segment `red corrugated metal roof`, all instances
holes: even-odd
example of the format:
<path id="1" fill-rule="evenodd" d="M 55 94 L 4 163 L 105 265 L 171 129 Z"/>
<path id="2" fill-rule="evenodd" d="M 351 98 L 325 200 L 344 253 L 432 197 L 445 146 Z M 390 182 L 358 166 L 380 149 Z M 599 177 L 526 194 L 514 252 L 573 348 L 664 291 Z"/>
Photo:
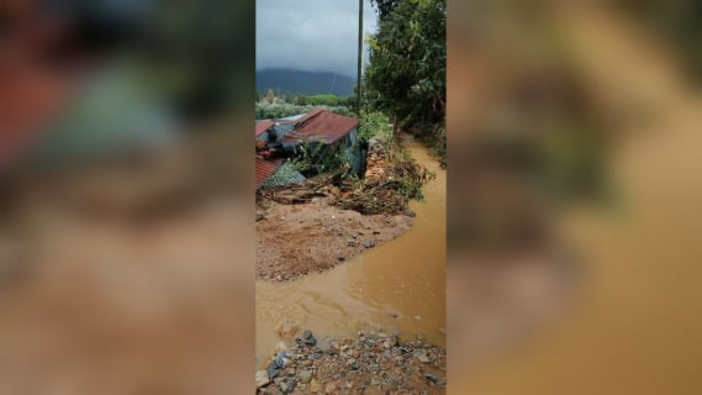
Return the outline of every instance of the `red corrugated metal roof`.
<path id="1" fill-rule="evenodd" d="M 288 125 L 292 124 L 295 125 L 299 125 L 314 117 L 318 115 L 325 110 L 321 108 L 318 108 L 300 117 L 301 118 L 285 121 L 280 121 L 279 124 L 284 125 Z"/>
<path id="2" fill-rule="evenodd" d="M 325 111 L 321 108 L 317 108 L 302 117 L 294 121 L 295 124 L 301 124 L 315 117 Z"/>
<path id="3" fill-rule="evenodd" d="M 256 189 L 260 188 L 275 172 L 282 164 L 284 162 L 280 159 L 272 161 L 265 160 L 256 156 L 255 169 L 256 167 Z"/>
<path id="4" fill-rule="evenodd" d="M 342 139 L 358 126 L 359 122 L 358 120 L 319 109 L 308 114 L 296 122 L 297 128 L 282 140 L 284 142 L 299 142 L 320 141 L 328 144 L 332 144 Z"/>
<path id="5" fill-rule="evenodd" d="M 267 131 L 276 124 L 272 121 L 268 120 L 265 120 L 263 121 L 256 122 L 255 131 L 255 136 L 258 137 Z"/>

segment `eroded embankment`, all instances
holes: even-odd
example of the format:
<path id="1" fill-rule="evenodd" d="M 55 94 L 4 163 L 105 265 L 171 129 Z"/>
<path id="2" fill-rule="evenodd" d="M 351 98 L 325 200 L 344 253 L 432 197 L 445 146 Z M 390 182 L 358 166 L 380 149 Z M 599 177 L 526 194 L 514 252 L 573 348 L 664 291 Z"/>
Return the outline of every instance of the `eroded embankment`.
<path id="1" fill-rule="evenodd" d="M 350 260 L 367 250 L 380 245 L 399 236 L 412 226 L 412 218 L 408 215 L 377 215 L 365 216 L 355 211 L 338 209 L 329 205 L 322 200 L 311 203 L 297 205 L 275 204 L 268 208 L 256 225 L 257 237 L 256 266 L 258 279 L 277 281 L 291 280 L 310 273 L 323 271 Z"/>

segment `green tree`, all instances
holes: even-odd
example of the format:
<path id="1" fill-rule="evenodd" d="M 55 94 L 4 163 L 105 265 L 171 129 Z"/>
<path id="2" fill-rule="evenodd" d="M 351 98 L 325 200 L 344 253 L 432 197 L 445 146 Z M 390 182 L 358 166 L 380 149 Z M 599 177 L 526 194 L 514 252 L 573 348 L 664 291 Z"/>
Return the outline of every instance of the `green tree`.
<path id="1" fill-rule="evenodd" d="M 372 0 L 372 4 L 378 11 L 380 20 L 385 20 L 392 12 L 400 0 Z"/>
<path id="2" fill-rule="evenodd" d="M 373 99 L 374 105 L 389 112 L 399 120 L 411 125 L 443 122 L 446 110 L 446 0 L 400 0 L 398 1 L 373 1 L 380 10 L 380 21 L 377 33 L 368 39 L 371 50 L 369 67 L 366 72 L 366 80 L 368 96 Z"/>

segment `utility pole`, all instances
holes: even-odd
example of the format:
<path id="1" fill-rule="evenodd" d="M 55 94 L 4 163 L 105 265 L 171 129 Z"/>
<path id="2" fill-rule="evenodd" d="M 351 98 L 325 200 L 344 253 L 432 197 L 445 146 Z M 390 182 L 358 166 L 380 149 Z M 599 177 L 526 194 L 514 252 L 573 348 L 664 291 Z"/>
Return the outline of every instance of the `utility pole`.
<path id="1" fill-rule="evenodd" d="M 360 116 L 362 97 L 362 79 L 363 57 L 363 16 L 364 0 L 359 0 L 359 19 L 358 42 L 358 58 L 357 91 L 357 102 L 359 114 Z"/>

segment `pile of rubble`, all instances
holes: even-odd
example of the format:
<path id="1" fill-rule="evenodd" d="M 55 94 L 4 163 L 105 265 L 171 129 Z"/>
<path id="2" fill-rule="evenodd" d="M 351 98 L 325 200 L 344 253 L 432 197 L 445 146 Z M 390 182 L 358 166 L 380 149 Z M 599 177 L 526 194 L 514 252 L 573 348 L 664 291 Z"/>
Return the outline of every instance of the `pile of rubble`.
<path id="1" fill-rule="evenodd" d="M 355 394 L 359 393 L 378 394 L 394 393 L 415 394 L 444 393 L 446 382 L 446 352 L 444 348 L 434 346 L 420 339 L 410 342 L 402 342 L 399 338 L 399 332 L 389 335 L 382 333 L 359 333 L 358 338 L 337 340 L 326 338 L 317 340 L 309 329 L 295 340 L 296 344 L 289 348 L 284 343 L 279 346 L 277 352 L 265 366 L 265 370 L 259 370 L 256 374 L 256 386 L 259 394 L 306 394 L 310 393 L 333 394 Z"/>

